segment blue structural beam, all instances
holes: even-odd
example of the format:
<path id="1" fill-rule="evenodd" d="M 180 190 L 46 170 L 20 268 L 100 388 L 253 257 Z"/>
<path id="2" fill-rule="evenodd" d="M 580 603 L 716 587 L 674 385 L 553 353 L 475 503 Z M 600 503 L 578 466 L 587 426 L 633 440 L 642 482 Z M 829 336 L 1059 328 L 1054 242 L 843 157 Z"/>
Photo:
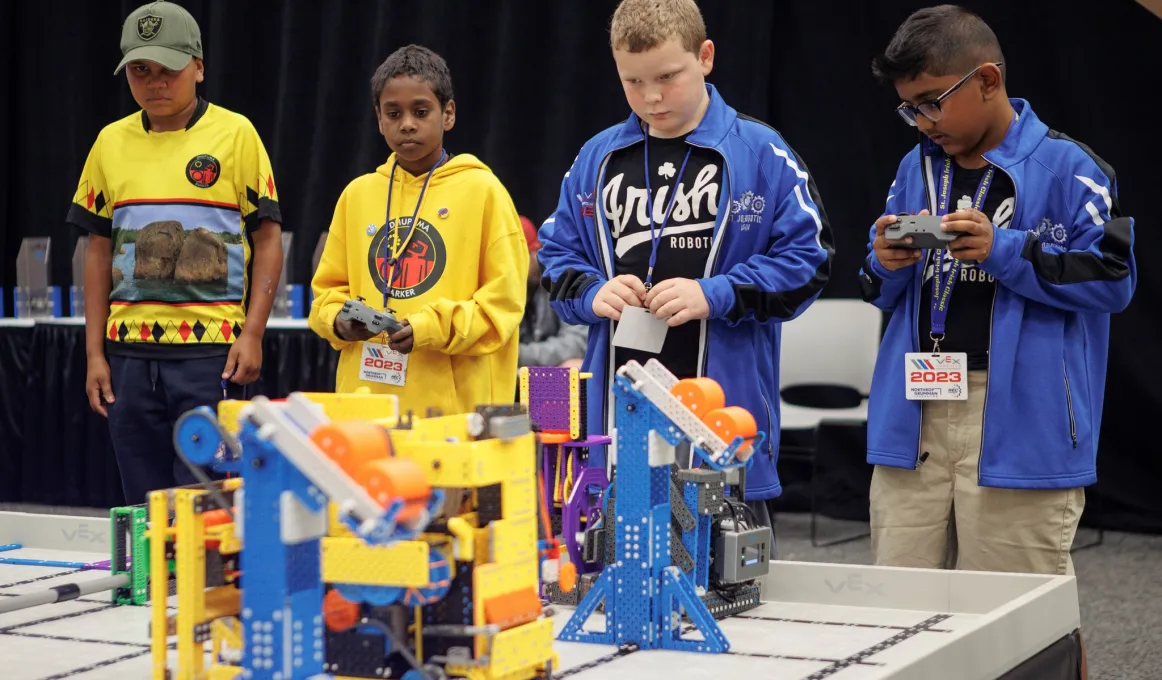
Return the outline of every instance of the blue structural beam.
<path id="1" fill-rule="evenodd" d="M 4 564 L 18 566 L 34 566 L 52 568 L 77 569 L 83 569 L 87 564 L 83 562 L 70 562 L 46 560 L 41 560 L 17 558 L 0 558 L 0 564 Z"/>
<path id="2" fill-rule="evenodd" d="M 245 485 L 243 489 L 243 518 L 246 549 L 241 555 L 241 570 L 261 577 L 247 579 L 242 596 L 242 622 L 247 640 L 243 663 L 245 677 L 257 680 L 268 680 L 313 677 L 324 672 L 322 604 L 325 590 L 320 578 L 320 543 L 317 537 L 297 541 L 283 540 L 281 527 L 296 520 L 283 514 L 291 501 L 282 499 L 284 494 L 290 494 L 310 512 L 325 509 L 325 497 L 309 494 L 310 481 L 269 442 L 259 437 L 255 424 L 247 422 L 242 429 L 241 436 Z"/>

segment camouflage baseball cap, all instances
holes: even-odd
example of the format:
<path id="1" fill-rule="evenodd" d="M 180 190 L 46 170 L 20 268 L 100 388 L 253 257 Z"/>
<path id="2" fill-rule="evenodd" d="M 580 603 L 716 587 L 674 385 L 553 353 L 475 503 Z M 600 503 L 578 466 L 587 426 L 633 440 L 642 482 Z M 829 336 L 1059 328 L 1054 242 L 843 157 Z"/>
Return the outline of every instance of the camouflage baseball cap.
<path id="1" fill-rule="evenodd" d="M 118 74 L 130 61 L 142 60 L 155 62 L 170 70 L 179 71 L 186 67 L 193 57 L 202 58 L 202 47 L 200 29 L 190 13 L 175 3 L 159 0 L 140 7 L 128 16 L 123 25 L 120 45 L 123 56 L 114 73 Z"/>

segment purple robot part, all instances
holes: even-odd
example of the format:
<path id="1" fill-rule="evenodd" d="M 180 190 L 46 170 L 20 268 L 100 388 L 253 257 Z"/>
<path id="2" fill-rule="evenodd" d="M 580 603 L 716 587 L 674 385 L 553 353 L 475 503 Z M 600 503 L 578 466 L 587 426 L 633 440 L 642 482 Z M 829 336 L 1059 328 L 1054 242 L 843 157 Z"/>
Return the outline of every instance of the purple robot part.
<path id="1" fill-rule="evenodd" d="M 591 435 L 582 441 L 546 444 L 542 444 L 542 462 L 541 466 L 543 478 L 546 482 L 545 493 L 545 503 L 550 512 L 554 511 L 555 506 L 553 494 L 555 486 L 551 483 L 554 479 L 563 487 L 567 479 L 568 465 L 563 465 L 558 470 L 557 457 L 566 454 L 572 458 L 572 469 L 575 475 L 584 467 L 590 464 L 582 459 L 582 454 L 593 446 L 602 446 L 609 445 L 612 441 L 611 437 L 602 435 Z"/>
<path id="2" fill-rule="evenodd" d="M 546 507 L 550 513 L 554 510 L 553 497 L 553 487 L 552 482 L 555 478 L 555 461 L 559 445 L 545 444 L 541 446 L 542 452 L 542 478 L 545 482 L 543 486 L 545 508 Z"/>
<path id="3" fill-rule="evenodd" d="M 551 367 L 529 367 L 529 389 L 530 417 L 542 431 L 570 431 L 570 391 L 569 387 L 570 369 Z"/>
<path id="4" fill-rule="evenodd" d="M 600 568 L 600 564 L 588 563 L 583 560 L 582 547 L 578 544 L 577 536 L 581 531 L 580 519 L 583 512 L 590 524 L 599 516 L 601 495 L 610 485 L 603 468 L 585 468 L 578 476 L 571 495 L 563 505 L 562 512 L 562 541 L 569 553 L 571 562 L 576 566 L 578 574 L 593 572 Z"/>

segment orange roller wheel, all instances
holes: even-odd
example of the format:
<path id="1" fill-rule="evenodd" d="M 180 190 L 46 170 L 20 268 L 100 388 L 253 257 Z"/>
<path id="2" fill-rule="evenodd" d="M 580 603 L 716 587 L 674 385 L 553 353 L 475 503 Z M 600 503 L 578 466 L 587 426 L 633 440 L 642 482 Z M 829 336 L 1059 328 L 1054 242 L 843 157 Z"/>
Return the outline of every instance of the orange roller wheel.
<path id="1" fill-rule="evenodd" d="M 697 416 L 702 419 L 709 411 L 723 408 L 725 401 L 724 393 L 720 385 L 714 379 L 703 377 L 679 380 L 672 388 L 670 393 Z"/>
<path id="2" fill-rule="evenodd" d="M 560 590 L 565 593 L 571 593 L 577 584 L 577 570 L 575 565 L 571 562 L 567 562 L 561 565 L 558 577 Z"/>
<path id="3" fill-rule="evenodd" d="M 231 515 L 225 510 L 220 508 L 204 512 L 202 516 L 204 527 L 217 526 L 232 523 Z M 205 543 L 207 548 L 217 550 L 220 546 L 220 541 L 216 540 L 207 540 Z"/>
<path id="4" fill-rule="evenodd" d="M 311 433 L 311 440 L 348 475 L 352 476 L 369 461 L 391 457 L 390 443 L 385 430 L 380 426 L 365 422 L 344 422 L 324 424 Z"/>
<path id="5" fill-rule="evenodd" d="M 739 436 L 749 440 L 757 436 L 757 427 L 754 417 L 744 408 L 736 406 L 731 406 L 710 411 L 703 418 L 703 422 L 728 445 L 735 437 Z M 739 448 L 738 455 L 745 455 L 751 448 L 749 442 Z"/>
<path id="6" fill-rule="evenodd" d="M 360 617 L 360 606 L 343 597 L 338 590 L 332 589 L 325 594 L 323 605 L 324 622 L 330 630 L 337 632 L 345 630 L 355 625 Z"/>
<path id="7" fill-rule="evenodd" d="M 226 510 L 219 508 L 202 513 L 203 522 L 205 527 L 221 525 L 233 522 L 230 515 Z"/>
<path id="8" fill-rule="evenodd" d="M 352 478 L 364 487 L 377 503 L 386 508 L 394 499 L 399 498 L 404 501 L 404 506 L 398 517 L 399 521 L 406 522 L 417 517 L 425 507 L 431 495 L 431 488 L 424 472 L 419 465 L 409 459 L 391 457 L 367 462 Z"/>

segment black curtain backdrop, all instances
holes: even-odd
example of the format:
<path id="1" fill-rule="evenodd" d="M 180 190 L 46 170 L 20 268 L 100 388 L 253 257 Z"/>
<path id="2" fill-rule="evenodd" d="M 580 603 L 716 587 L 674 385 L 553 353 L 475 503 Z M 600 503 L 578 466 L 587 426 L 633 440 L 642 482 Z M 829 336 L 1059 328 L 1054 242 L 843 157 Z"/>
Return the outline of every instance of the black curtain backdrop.
<path id="1" fill-rule="evenodd" d="M 203 96 L 251 118 L 266 143 L 278 180 L 286 228 L 297 236 L 290 280 L 307 282 L 314 243 L 329 224 L 335 201 L 347 181 L 381 163 L 389 152 L 375 128 L 368 83 L 374 69 L 393 49 L 411 42 L 427 45 L 448 59 L 454 79 L 459 121 L 445 142 L 451 152 L 478 154 L 508 187 L 520 211 L 539 222 L 554 208 L 561 179 L 585 139 L 628 115 L 607 43 L 613 0 L 429 0 L 422 2 L 235 0 L 183 0 L 203 28 L 206 70 Z M 1148 423 L 1162 415 L 1154 361 L 1141 358 L 1160 335 L 1158 307 L 1162 281 L 1145 256 L 1161 246 L 1158 159 L 1162 157 L 1155 92 L 1162 79 L 1162 22 L 1133 1 L 965 0 L 997 31 L 1005 51 L 1011 95 L 1025 97 L 1051 126 L 1089 144 L 1118 170 L 1121 205 L 1137 219 L 1138 290 L 1131 307 L 1113 320 L 1109 377 L 1099 460 L 1100 521 L 1112 527 L 1162 531 L 1162 496 L 1154 492 L 1162 467 Z M 899 160 L 916 139 L 893 112 L 897 97 L 871 80 L 869 62 L 908 13 L 928 3 L 902 1 L 854 2 L 835 0 L 703 0 L 702 7 L 718 56 L 710 79 L 736 109 L 775 125 L 805 159 L 816 178 L 835 231 L 838 254 L 826 297 L 858 297 L 856 274 L 864 253 L 866 228 L 879 214 Z M 121 21 L 139 2 L 60 0 L 49 9 L 32 3 L 0 2 L 3 61 L 0 67 L 0 285 L 13 286 L 20 239 L 38 235 L 53 236 L 53 277 L 58 285 L 70 285 L 73 239 L 62 222 L 88 149 L 102 126 L 136 110 L 123 77 L 114 77 Z"/>

